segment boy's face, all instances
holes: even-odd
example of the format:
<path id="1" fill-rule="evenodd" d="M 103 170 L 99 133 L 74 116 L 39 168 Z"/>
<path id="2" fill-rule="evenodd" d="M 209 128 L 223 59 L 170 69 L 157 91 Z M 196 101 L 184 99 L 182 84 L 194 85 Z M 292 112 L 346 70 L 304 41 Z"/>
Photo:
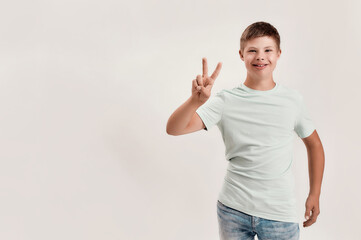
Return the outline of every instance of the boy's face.
<path id="1" fill-rule="evenodd" d="M 274 69 L 275 69 L 277 61 L 279 58 L 282 50 L 278 50 L 275 42 L 273 38 L 266 36 L 262 37 L 258 37 L 250 40 L 246 42 L 243 53 L 242 53 L 240 49 L 239 53 L 241 58 L 245 63 L 247 69 L 247 73 L 256 78 L 261 78 L 259 77 L 266 78 L 271 77 Z M 254 65 L 266 65 L 260 67 Z"/>

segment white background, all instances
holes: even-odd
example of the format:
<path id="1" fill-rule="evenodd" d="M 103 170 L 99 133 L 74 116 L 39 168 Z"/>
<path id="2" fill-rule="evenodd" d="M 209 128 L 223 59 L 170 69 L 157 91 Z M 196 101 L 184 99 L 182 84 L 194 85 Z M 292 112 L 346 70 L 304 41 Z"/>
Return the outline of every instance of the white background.
<path id="1" fill-rule="evenodd" d="M 16 1 L 1 1 L 0 9 L 0 239 L 12 240 L 115 239 L 170 239 L 174 240 L 195 239 L 218 239 L 216 203 L 227 165 L 224 155 L 224 145 L 218 128 L 175 137 L 166 134 L 166 124 L 171 113 L 190 97 L 192 81 L 198 74 L 202 74 L 202 57 L 207 57 L 211 74 L 219 61 L 224 64 L 211 93 L 237 86 L 245 81 L 246 69 L 238 54 L 240 36 L 246 27 L 256 21 L 267 21 L 276 27 L 280 33 L 282 54 L 274 73 L 275 81 L 297 90 L 303 95 L 324 147 L 326 160 L 320 203 L 320 214 L 315 224 L 307 228 L 302 227 L 305 203 L 309 189 L 306 149 L 301 139 L 295 139 L 294 165 L 300 219 L 301 239 L 314 240 L 356 239 L 359 235 L 359 218 L 361 213 L 360 174 L 361 86 L 360 61 L 361 23 L 359 1 L 170 1 L 52 0 Z"/>

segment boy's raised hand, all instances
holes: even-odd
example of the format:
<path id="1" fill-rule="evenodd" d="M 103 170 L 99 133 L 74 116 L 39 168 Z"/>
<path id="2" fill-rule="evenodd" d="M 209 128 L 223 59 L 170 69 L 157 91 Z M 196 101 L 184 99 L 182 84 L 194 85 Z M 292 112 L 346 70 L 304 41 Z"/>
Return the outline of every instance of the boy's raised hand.
<path id="1" fill-rule="evenodd" d="M 193 80 L 192 89 L 192 98 L 199 102 L 201 104 L 205 103 L 209 98 L 211 94 L 211 90 L 213 86 L 215 81 L 218 76 L 221 69 L 222 64 L 223 63 L 219 62 L 216 68 L 210 77 L 208 75 L 208 70 L 207 59 L 203 57 L 202 61 L 203 67 L 203 75 L 197 75 L 196 79 Z"/>

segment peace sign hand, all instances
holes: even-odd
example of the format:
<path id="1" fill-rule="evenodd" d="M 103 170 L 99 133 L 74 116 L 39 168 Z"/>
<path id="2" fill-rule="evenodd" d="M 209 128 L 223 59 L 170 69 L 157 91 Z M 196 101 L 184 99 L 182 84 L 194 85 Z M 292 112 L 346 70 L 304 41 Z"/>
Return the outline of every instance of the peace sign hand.
<path id="1" fill-rule="evenodd" d="M 193 80 L 192 89 L 192 98 L 194 99 L 202 105 L 203 104 L 208 100 L 211 94 L 211 90 L 213 86 L 215 81 L 218 76 L 222 66 L 221 62 L 218 63 L 216 68 L 213 73 L 209 78 L 208 74 L 208 70 L 207 59 L 203 57 L 202 61 L 203 67 L 203 75 L 197 75 L 196 79 Z"/>

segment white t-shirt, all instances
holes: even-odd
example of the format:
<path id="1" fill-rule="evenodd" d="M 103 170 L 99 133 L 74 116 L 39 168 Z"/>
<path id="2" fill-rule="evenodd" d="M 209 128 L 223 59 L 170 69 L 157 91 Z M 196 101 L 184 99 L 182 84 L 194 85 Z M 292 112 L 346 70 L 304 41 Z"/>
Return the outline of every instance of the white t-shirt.
<path id="1" fill-rule="evenodd" d="M 264 91 L 249 88 L 243 83 L 232 89 L 224 89 L 213 95 L 200 107 L 196 111 L 206 126 L 205 130 L 210 130 L 215 124 L 220 129 L 225 146 L 225 154 L 228 165 L 222 188 L 219 194 L 218 200 L 227 206 L 251 215 L 267 219 L 288 222 L 299 222 L 294 186 L 294 177 L 292 172 L 293 152 L 293 142 L 296 133 L 302 139 L 314 133 L 315 127 L 307 111 L 302 95 L 297 91 L 277 83 L 273 89 Z"/>

